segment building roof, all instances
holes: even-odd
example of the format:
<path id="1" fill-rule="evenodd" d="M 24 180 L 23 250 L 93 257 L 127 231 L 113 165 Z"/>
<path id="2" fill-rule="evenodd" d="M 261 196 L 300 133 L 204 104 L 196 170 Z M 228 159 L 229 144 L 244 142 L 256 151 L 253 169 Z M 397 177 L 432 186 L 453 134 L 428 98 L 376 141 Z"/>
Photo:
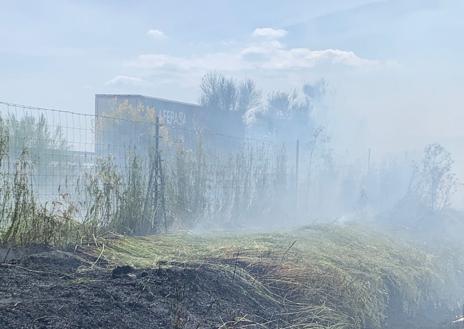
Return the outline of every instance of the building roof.
<path id="1" fill-rule="evenodd" d="M 156 101 L 171 103 L 195 107 L 201 107 L 201 105 L 194 103 L 185 102 L 156 97 L 148 96 L 137 94 L 95 94 L 95 97 L 138 97 Z"/>

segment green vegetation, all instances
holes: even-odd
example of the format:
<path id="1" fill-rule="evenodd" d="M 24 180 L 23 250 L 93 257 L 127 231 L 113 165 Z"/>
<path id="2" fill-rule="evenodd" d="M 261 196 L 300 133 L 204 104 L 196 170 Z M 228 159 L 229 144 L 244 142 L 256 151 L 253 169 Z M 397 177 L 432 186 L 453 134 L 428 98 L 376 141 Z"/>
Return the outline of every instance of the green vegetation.
<path id="1" fill-rule="evenodd" d="M 42 155 L 51 150 L 63 152 L 67 145 L 61 135 L 61 130 L 57 129 L 55 134 L 50 134 L 48 125 L 42 115 L 38 120 L 27 117 L 20 120 L 11 115 L 6 120 L 0 119 L 0 242 L 9 245 L 29 245 L 33 244 L 56 245 L 64 246 L 81 240 L 80 224 L 74 219 L 76 209 L 65 194 L 61 194 L 57 190 L 57 199 L 46 202 L 41 202 L 34 188 L 33 177 L 37 178 L 35 184 L 40 185 L 42 179 L 47 178 L 40 173 L 53 170 L 61 164 L 56 158 L 45 161 L 39 161 Z"/>
<path id="2" fill-rule="evenodd" d="M 450 298 L 449 292 L 458 286 L 445 286 L 445 282 L 450 283 L 453 275 L 458 274 L 444 267 L 440 258 L 420 251 L 405 244 L 399 244 L 380 234 L 354 227 L 318 226 L 283 233 L 215 234 L 197 235 L 187 234 L 138 237 L 126 237 L 112 241 L 105 247 L 103 255 L 114 264 L 131 264 L 137 267 L 153 267 L 184 264 L 192 264 L 212 266 L 223 272 L 248 282 L 250 289 L 283 306 L 292 317 L 292 328 L 381 328 L 393 305 L 397 304 L 403 313 L 410 316 L 430 305 L 439 305 L 444 302 L 456 302 L 458 297 Z M 452 309 L 455 305 L 441 304 L 447 310 Z"/>
<path id="3" fill-rule="evenodd" d="M 152 234 L 172 230 L 192 228 L 200 222 L 209 222 L 219 227 L 225 223 L 236 225 L 251 218 L 260 219 L 271 214 L 290 213 L 293 205 L 288 198 L 292 174 L 287 165 L 285 148 L 266 145 L 242 145 L 232 152 L 220 152 L 209 146 L 204 145 L 200 134 L 195 135 L 195 145 L 190 148 L 163 135 L 163 163 L 153 147 L 138 152 L 135 148 L 126 150 L 121 158 L 105 157 L 98 158 L 87 167 L 73 164 L 72 152 L 67 151 L 59 129 L 52 135 L 45 119 L 35 120 L 26 117 L 19 120 L 12 117 L 5 121 L 0 121 L 0 197 L 0 239 L 4 244 L 13 245 L 42 244 L 64 247 L 96 239 L 107 232 L 113 232 L 130 235 Z M 43 136 L 44 144 L 37 145 L 20 136 L 24 131 L 23 125 Z M 17 143 L 11 143 L 11 138 L 23 140 L 19 153 Z M 63 170 L 57 174 L 53 173 L 58 166 Z"/>
<path id="4" fill-rule="evenodd" d="M 70 161 L 60 155 L 44 167 L 35 155 L 48 152 L 64 155 L 66 148 L 60 134 L 51 135 L 45 121 L 29 121 L 33 131 L 41 131 L 47 141 L 45 146 L 21 145 L 21 152 L 11 146 L 13 122 L 0 121 L 0 242 L 8 246 L 39 244 L 60 247 L 88 246 L 98 259 L 105 257 L 113 264 L 129 264 L 140 267 L 183 266 L 208 266 L 218 271 L 224 280 L 242 280 L 245 294 L 257 295 L 278 306 L 289 328 L 351 329 L 380 328 L 393 316 L 413 317 L 430 309 L 451 312 L 462 299 L 464 293 L 460 287 L 464 265 L 461 256 L 449 249 L 445 254 L 416 248 L 390 239 L 384 235 L 352 226 L 313 226 L 298 230 L 275 233 L 241 233 L 148 235 L 168 231 L 177 232 L 194 227 L 199 223 L 234 224 L 246 223 L 250 219 L 270 220 L 296 216 L 294 173 L 287 160 L 287 152 L 284 146 L 247 144 L 226 153 L 218 151 L 199 138 L 189 147 L 163 136 L 163 162 L 158 155 L 157 148 L 128 152 L 123 166 L 111 157 L 96 160 L 90 167 L 80 171 L 72 184 L 57 186 L 56 198 L 40 200 L 40 182 L 35 179 L 38 167 L 48 172 L 58 165 L 67 165 Z M 453 177 L 449 175 L 449 161 L 438 156 L 427 163 L 422 186 L 431 187 L 423 190 L 436 197 L 435 191 L 449 192 Z M 311 152 L 307 175 L 307 189 L 313 167 Z M 429 182 L 445 182 L 431 186 Z M 117 239 L 108 239 L 115 232 Z"/>

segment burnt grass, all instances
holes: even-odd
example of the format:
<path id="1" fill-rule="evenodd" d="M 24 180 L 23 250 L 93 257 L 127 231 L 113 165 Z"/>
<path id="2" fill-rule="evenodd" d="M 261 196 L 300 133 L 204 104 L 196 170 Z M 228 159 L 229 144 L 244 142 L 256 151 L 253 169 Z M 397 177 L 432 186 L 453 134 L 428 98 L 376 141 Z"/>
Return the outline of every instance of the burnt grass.
<path id="1" fill-rule="evenodd" d="M 11 259 L 0 264 L 0 329 L 15 328 L 58 328 L 62 329 L 71 328 L 93 329 L 98 328 L 183 328 L 286 328 L 294 325 L 292 316 L 282 305 L 260 293 L 237 275 L 220 269 L 221 264 L 238 269 L 247 267 L 247 263 L 231 259 L 211 259 L 205 263 L 161 263 L 149 269 L 136 269 L 130 266 L 115 266 L 84 251 L 68 252 L 40 248 L 36 252 L 29 250 L 16 259 Z M 422 319 L 421 323 L 399 316 L 400 310 L 391 309 L 386 328 L 392 329 L 431 328 L 435 329 L 449 328 L 449 325 L 430 324 L 430 317 Z M 252 269 L 253 274 L 260 276 L 273 269 L 257 266 Z"/>
<path id="2" fill-rule="evenodd" d="M 135 269 L 128 267 L 110 268 L 100 260 L 97 267 L 92 259 L 83 255 L 50 250 L 27 256 L 19 260 L 11 260 L 0 265 L 0 328 L 162 328 L 222 328 L 255 327 L 254 323 L 266 323 L 267 328 L 278 328 L 284 326 L 279 322 L 284 318 L 275 316 L 281 311 L 277 305 L 247 289 L 244 283 L 208 265 L 181 264 L 173 266 L 161 265 L 152 269 Z"/>

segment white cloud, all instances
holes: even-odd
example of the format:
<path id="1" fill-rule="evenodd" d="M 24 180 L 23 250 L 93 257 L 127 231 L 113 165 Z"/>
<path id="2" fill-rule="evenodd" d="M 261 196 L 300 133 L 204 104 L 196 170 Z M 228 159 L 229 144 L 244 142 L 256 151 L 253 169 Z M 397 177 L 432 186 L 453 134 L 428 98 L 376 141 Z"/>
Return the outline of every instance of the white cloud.
<path id="1" fill-rule="evenodd" d="M 156 29 L 149 29 L 151 30 L 147 31 L 147 35 L 152 38 L 156 40 L 162 40 L 167 38 L 166 34 L 160 30 Z"/>
<path id="2" fill-rule="evenodd" d="M 277 29 L 266 27 L 262 28 L 257 28 L 253 31 L 252 36 L 254 37 L 258 37 L 272 39 L 278 39 L 283 37 L 287 35 L 287 31 L 283 29 Z"/>
<path id="3" fill-rule="evenodd" d="M 198 94 L 198 86 L 202 76 L 209 71 L 215 71 L 240 78 L 252 78 L 266 91 L 270 91 L 276 88 L 289 91 L 296 88 L 300 88 L 302 83 L 312 79 L 347 74 L 364 74 L 371 70 L 386 67 L 386 62 L 363 58 L 350 50 L 332 49 L 323 49 L 315 50 L 308 48 L 289 47 L 279 40 L 266 38 L 258 38 L 245 42 L 235 43 L 229 47 L 220 47 L 224 50 L 200 53 L 181 55 L 173 55 L 166 53 L 142 53 L 126 63 L 123 68 L 126 75 L 116 77 L 106 84 L 113 85 L 119 85 L 124 88 L 132 88 L 138 90 L 142 88 L 153 94 L 168 96 L 186 101 L 195 101 Z"/>
<path id="4" fill-rule="evenodd" d="M 118 75 L 105 83 L 105 85 L 110 86 L 138 86 L 142 85 L 146 83 L 146 81 L 140 78 L 135 77 L 131 76 L 122 75 Z"/>
<path id="5" fill-rule="evenodd" d="M 210 53 L 189 57 L 172 56 L 167 54 L 145 54 L 139 55 L 136 59 L 129 63 L 129 67 L 147 70 L 179 71 L 200 70 L 206 71 L 215 70 L 223 71 L 260 70 L 275 70 L 279 71 L 297 69 L 310 69 L 319 65 L 330 65 L 335 66 L 358 67 L 371 66 L 379 64 L 381 62 L 363 58 L 351 51 L 336 49 L 312 50 L 308 48 L 291 48 L 287 47 L 276 40 L 266 40 L 261 42 L 245 45 L 229 52 L 220 52 Z"/>

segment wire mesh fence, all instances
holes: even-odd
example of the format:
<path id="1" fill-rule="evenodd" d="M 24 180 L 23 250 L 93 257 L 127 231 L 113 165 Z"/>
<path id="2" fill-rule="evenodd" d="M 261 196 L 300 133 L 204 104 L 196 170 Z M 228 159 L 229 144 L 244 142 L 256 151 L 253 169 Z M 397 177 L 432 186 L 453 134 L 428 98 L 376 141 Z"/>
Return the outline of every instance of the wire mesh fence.
<path id="1" fill-rule="evenodd" d="M 36 191 L 36 195 L 45 201 L 57 195 L 60 187 L 74 184 L 81 172 L 88 168 L 92 167 L 95 160 L 94 141 L 93 117 L 69 112 L 37 108 L 7 103 L 0 103 L 0 117 L 2 121 L 2 128 L 6 138 L 8 156 L 4 159 L 3 172 L 10 175 L 14 175 L 17 162 L 21 155 L 27 156 L 31 170 L 31 184 Z"/>
<path id="2" fill-rule="evenodd" d="M 140 234 L 194 227 L 201 223 L 210 227 L 214 224 L 248 225 L 251 220 L 259 226 L 284 219 L 287 224 L 299 218 L 318 217 L 335 218 L 354 211 L 372 208 L 379 212 L 393 207 L 404 195 L 410 171 L 404 169 L 409 163 L 399 166 L 374 165 L 369 156 L 366 171 L 363 163 L 335 163 L 328 152 L 323 151 L 325 145 L 319 130 L 314 130 L 313 139 L 285 142 L 263 138 L 251 138 L 239 131 L 236 136 L 215 131 L 214 126 L 190 125 L 178 125 L 179 120 L 168 120 L 153 108 L 146 108 L 126 106 L 107 113 L 85 114 L 0 102 L 0 232 L 16 227 L 13 222 L 28 228 L 29 233 L 50 228 L 37 228 L 38 218 L 47 223 L 78 223 L 88 223 L 93 233 L 103 228 L 123 233 Z"/>
<path id="3" fill-rule="evenodd" d="M 0 117 L 2 128 L 8 139 L 8 151 L 4 163 L 3 173 L 13 174 L 16 162 L 24 151 L 27 155 L 33 168 L 32 181 L 38 195 L 45 200 L 56 195 L 57 191 L 66 187 L 72 187 L 78 183 L 78 178 L 85 172 L 94 169 L 99 160 L 110 157 L 120 171 L 127 171 L 131 156 L 137 155 L 141 160 L 148 162 L 155 145 L 159 143 L 159 151 L 163 153 L 165 160 L 170 159 L 178 152 L 193 153 L 200 149 L 213 159 L 220 157 L 230 162 L 240 152 L 261 149 L 261 161 L 269 160 L 265 157 L 270 155 L 270 151 L 283 150 L 285 147 L 283 143 L 276 143 L 269 140 L 228 135 L 211 130 L 173 126 L 169 126 L 162 122 L 156 123 L 156 118 L 147 119 L 133 119 L 106 115 L 86 114 L 67 111 L 0 102 Z M 156 134 L 157 125 L 160 133 Z"/>
<path id="4" fill-rule="evenodd" d="M 224 134 L 206 128 L 171 126 L 155 113 L 145 112 L 131 117 L 127 112 L 113 116 L 104 114 L 92 115 L 0 102 L 0 111 L 2 142 L 1 172 L 4 196 L 9 192 L 10 198 L 3 197 L 3 208 L 10 210 L 3 214 L 3 226 L 9 226 L 16 210 L 15 190 L 18 177 L 24 177 L 24 184 L 34 208 L 41 207 L 55 212 L 58 207 L 61 212 L 72 210 L 74 219 L 93 223 L 97 226 L 117 225 L 116 230 L 128 233 L 144 233 L 165 230 L 172 226 L 183 227 L 190 226 L 205 218 L 239 222 L 253 216 L 269 214 L 276 207 L 278 199 L 287 201 L 294 196 L 290 190 L 293 171 L 288 166 L 285 146 L 281 143 Z"/>

